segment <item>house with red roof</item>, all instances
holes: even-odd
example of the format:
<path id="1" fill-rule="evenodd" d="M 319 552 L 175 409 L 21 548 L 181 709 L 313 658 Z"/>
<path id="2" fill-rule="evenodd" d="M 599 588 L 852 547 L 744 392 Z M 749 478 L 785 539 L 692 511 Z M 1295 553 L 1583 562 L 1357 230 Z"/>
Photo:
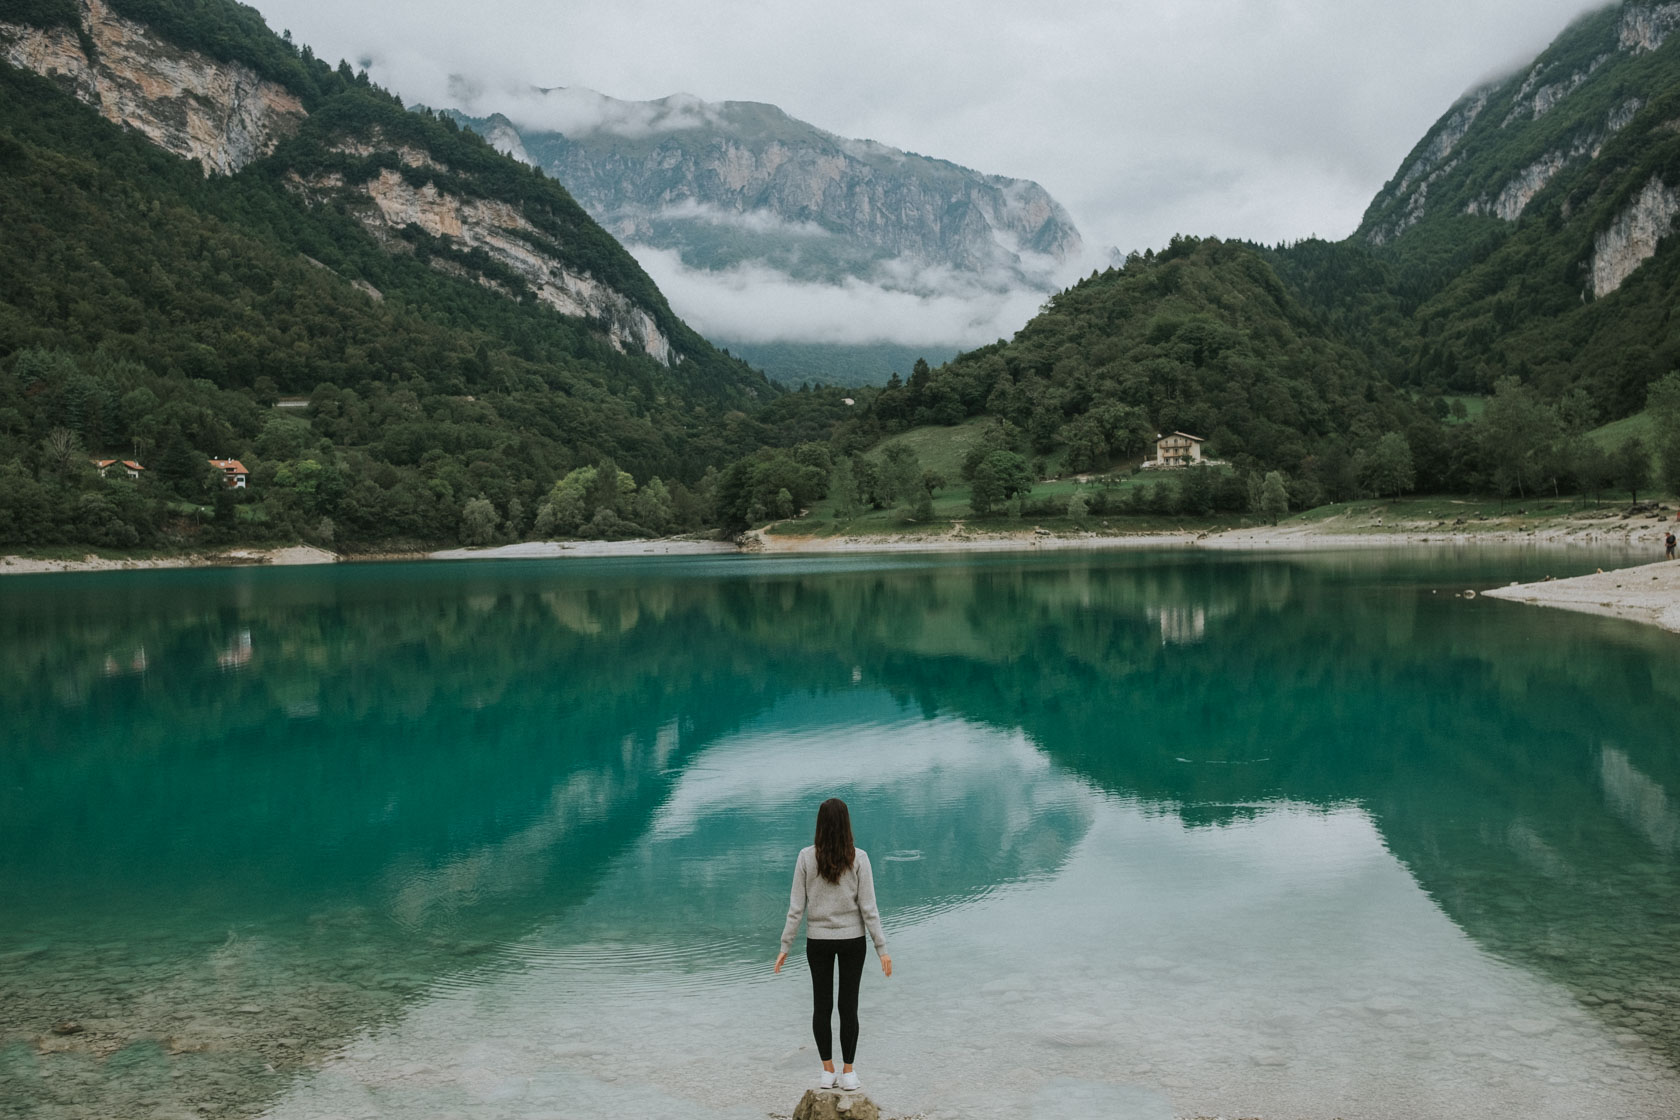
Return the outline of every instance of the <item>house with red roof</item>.
<path id="1" fill-rule="evenodd" d="M 209 459 L 210 465 L 222 472 L 224 483 L 228 488 L 241 489 L 247 487 L 248 471 L 244 464 L 238 460 L 228 459 Z"/>
<path id="2" fill-rule="evenodd" d="M 119 469 L 129 478 L 138 479 L 145 468 L 134 460 L 94 459 L 92 461 L 102 477 L 110 477 L 110 472 Z"/>

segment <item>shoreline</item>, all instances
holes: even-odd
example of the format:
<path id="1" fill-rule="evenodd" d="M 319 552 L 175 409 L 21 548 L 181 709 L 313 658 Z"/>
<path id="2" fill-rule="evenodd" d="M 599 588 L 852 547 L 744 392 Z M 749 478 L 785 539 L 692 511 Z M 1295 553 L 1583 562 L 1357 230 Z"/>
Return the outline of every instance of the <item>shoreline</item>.
<path id="1" fill-rule="evenodd" d="M 191 568 L 268 566 L 295 566 L 338 563 L 343 559 L 333 552 L 310 545 L 294 545 L 277 548 L 238 548 L 217 552 L 134 558 L 103 557 L 91 552 L 78 559 L 50 559 L 10 555 L 0 556 L 0 575 L 46 574 L 51 573 L 128 571 Z"/>
<path id="2" fill-rule="evenodd" d="M 1662 522 L 1611 526 L 1567 523 L 1525 528 L 1450 529 L 1423 524 L 1352 523 L 1339 518 L 1304 524 L 1172 530 L 1132 533 L 1051 531 L 1036 527 L 997 532 L 968 530 L 960 525 L 937 532 L 824 536 L 771 532 L 769 528 L 751 529 L 726 541 L 684 538 L 528 541 L 499 546 L 338 554 L 316 546 L 302 544 L 275 548 L 242 548 L 170 556 L 104 557 L 90 551 L 77 559 L 0 555 L 0 575 L 189 568 L 503 559 L 630 558 L 645 556 L 1035 552 L 1190 548 L 1223 551 L 1309 552 L 1385 548 L 1491 546 L 1650 547 L 1667 528 Z"/>
<path id="3" fill-rule="evenodd" d="M 1671 633 L 1680 634 L 1680 561 L 1659 560 L 1650 563 L 1565 579 L 1501 587 L 1482 592 L 1485 596 L 1503 600 L 1627 620 L 1655 626 Z"/>
<path id="4" fill-rule="evenodd" d="M 1615 525 L 1562 522 L 1527 528 L 1501 527 L 1467 531 L 1420 523 L 1382 524 L 1335 518 L 1303 524 L 1122 534 L 1058 533 L 1036 528 L 994 533 L 968 531 L 959 525 L 938 533 L 822 537 L 749 530 L 731 541 L 670 538 L 617 541 L 538 541 L 493 547 L 374 553 L 344 556 L 310 545 L 136 558 L 106 558 L 91 553 L 67 560 L 0 555 L 0 576 L 193 568 L 502 559 L 516 560 L 664 556 L 776 556 L 1040 553 L 1190 549 L 1224 552 L 1314 553 L 1384 549 L 1480 548 L 1627 549 L 1631 564 L 1592 575 L 1488 589 L 1480 593 L 1493 598 L 1619 618 L 1680 634 L 1680 563 L 1664 563 L 1658 543 L 1669 524 L 1651 519 L 1625 519 Z M 1652 562 L 1632 561 L 1637 550 L 1651 548 Z"/>

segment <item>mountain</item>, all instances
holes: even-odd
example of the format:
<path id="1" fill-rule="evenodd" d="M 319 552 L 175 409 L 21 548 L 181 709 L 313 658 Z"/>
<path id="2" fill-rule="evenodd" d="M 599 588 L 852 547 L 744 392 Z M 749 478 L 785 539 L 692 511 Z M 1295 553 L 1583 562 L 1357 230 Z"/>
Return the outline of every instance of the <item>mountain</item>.
<path id="1" fill-rule="evenodd" d="M 722 284 L 721 274 L 748 269 L 790 282 L 832 289 L 857 284 L 915 296 L 958 294 L 974 298 L 1023 288 L 1045 295 L 1057 287 L 1057 272 L 1084 251 L 1080 236 L 1065 210 L 1039 184 L 980 172 L 871 141 L 839 137 L 792 117 L 773 105 L 750 102 L 709 103 L 683 94 L 646 102 L 622 101 L 581 88 L 531 90 L 504 113 L 455 116 L 498 148 L 557 177 L 600 223 L 627 245 L 672 253 L 696 283 Z M 830 382 L 846 383 L 844 357 L 816 349 L 790 359 L 789 374 L 803 362 L 828 370 Z M 807 343 L 819 340 L 796 321 L 782 324 L 778 343 Z M 709 334 L 724 340 L 748 337 L 740 323 L 708 323 Z M 929 337 L 891 340 L 940 348 L 964 339 Z M 867 366 L 878 383 L 889 372 Z M 482 96 L 462 86 L 469 104 Z M 785 352 L 765 350 L 772 360 Z"/>
<path id="2" fill-rule="evenodd" d="M 572 468 L 611 457 L 636 478 L 694 482 L 759 438 L 724 421 L 777 395 L 762 375 L 717 350 L 679 319 L 643 268 L 552 179 L 498 153 L 476 135 L 428 112 L 412 112 L 342 62 L 335 68 L 270 31 L 255 10 L 223 0 L 32 0 L 0 7 L 0 203 L 8 248 L 0 258 L 0 539 L 37 544 L 87 538 L 92 524 L 107 544 L 180 540 L 199 529 L 171 518 L 166 498 L 209 498 L 204 456 L 244 458 L 259 486 L 228 532 L 286 535 L 336 523 L 339 539 L 455 538 L 467 504 L 483 497 L 500 532 L 521 533 L 549 484 Z M 86 477 L 85 456 L 145 457 L 156 492 L 118 493 Z M 280 396 L 310 397 L 308 409 L 273 410 Z"/>
<path id="3" fill-rule="evenodd" d="M 1208 437 L 1214 454 L 1246 472 L 1286 471 L 1296 505 L 1374 492 L 1384 456 L 1408 484 L 1427 491 L 1600 493 L 1613 481 L 1629 492 L 1641 490 L 1648 447 L 1602 449 L 1584 437 L 1593 427 L 1652 407 L 1673 412 L 1680 401 L 1680 239 L 1671 235 L 1680 213 L 1680 3 L 1621 3 L 1590 13 L 1569 26 L 1529 66 L 1467 92 L 1425 134 L 1372 201 L 1357 231 L 1341 243 L 1313 240 L 1273 247 L 1177 237 L 1166 253 L 1138 255 L 1057 295 L 1009 342 L 982 348 L 870 400 L 858 424 L 869 437 L 981 415 L 996 417 L 995 444 L 1040 458 L 1047 470 L 1090 470 L 1134 457 L 1150 432 L 1182 429 Z M 1680 488 L 1680 428 L 1656 424 L 1667 489 Z M 1487 414 L 1468 424 L 1450 416 L 1449 394 L 1489 398 Z"/>
<path id="4" fill-rule="evenodd" d="M 1372 201 L 1358 229 L 1336 255 L 1310 244 L 1283 268 L 1332 316 L 1363 306 L 1352 320 L 1394 378 L 1427 391 L 1453 390 L 1486 393 L 1500 377 L 1515 376 L 1556 398 L 1579 388 L 1604 420 L 1639 410 L 1649 383 L 1680 363 L 1680 337 L 1670 313 L 1680 295 L 1680 253 L 1669 239 L 1680 203 L 1680 3 L 1622 3 L 1588 14 L 1566 29 L 1530 66 L 1468 92 L 1427 132 Z"/>

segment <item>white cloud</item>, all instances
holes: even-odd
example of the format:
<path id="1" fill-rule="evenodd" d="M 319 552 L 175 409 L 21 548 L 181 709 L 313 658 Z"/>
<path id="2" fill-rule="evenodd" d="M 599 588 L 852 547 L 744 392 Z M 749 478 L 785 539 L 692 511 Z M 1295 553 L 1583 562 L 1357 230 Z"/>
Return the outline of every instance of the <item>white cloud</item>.
<path id="1" fill-rule="evenodd" d="M 716 123 L 716 108 L 691 94 L 677 93 L 653 101 L 624 101 L 581 86 L 541 88 L 528 84 L 489 85 L 474 76 L 456 73 L 448 76 L 445 104 L 481 117 L 500 112 L 521 129 L 559 132 L 576 137 L 601 132 L 628 137 L 639 137 L 655 133 L 701 128 Z"/>
<path id="2" fill-rule="evenodd" d="M 962 275 L 943 270 L 898 271 L 903 287 L 853 280 L 834 285 L 798 281 L 781 272 L 757 264 L 723 271 L 689 269 L 676 252 L 632 245 L 630 249 L 684 319 L 704 335 L 753 342 L 897 343 L 907 345 L 970 347 L 1010 335 L 1037 311 L 1045 294 L 1021 289 L 988 290 Z"/>
<path id="3" fill-rule="evenodd" d="M 472 96 L 524 125 L 637 133 L 704 120 L 704 107 L 682 95 L 662 107 L 624 107 L 597 95 L 642 102 L 686 89 L 709 101 L 764 100 L 839 136 L 866 138 L 997 174 L 1036 180 L 1063 203 L 1092 247 L 1159 248 L 1175 232 L 1269 241 L 1349 235 L 1369 201 L 1431 124 L 1470 86 L 1525 63 L 1595 0 L 1053 0 L 1028 6 L 1015 0 L 936 0 L 910 5 L 884 0 L 820 6 L 717 0 L 701 5 L 652 0 L 562 6 L 526 0 L 477 0 L 468 17 L 444 0 L 258 0 L 267 19 L 330 58 L 369 59 L 374 77 L 408 99 L 442 106 Z M 702 276 L 655 270 L 677 309 L 706 330 L 768 320 L 752 311 L 755 300 L 840 336 L 985 341 L 1017 330 L 1037 299 L 1022 292 L 971 307 L 946 289 L 891 291 L 903 283 L 823 288 L 744 270 L 706 291 Z M 568 87 L 545 98 L 529 92 L 536 86 Z M 742 338 L 776 333 L 764 324 Z"/>
<path id="4" fill-rule="evenodd" d="M 1173 231 L 1272 240 L 1308 235 L 1345 236 L 1414 142 L 1462 91 L 1496 71 L 1513 69 L 1538 51 L 1593 0 L 1155 0 L 1052 0 L 1033 6 L 1010 0 L 938 0 L 914 5 L 868 0 L 838 6 L 765 5 L 757 0 L 716 0 L 704 5 L 647 0 L 556 6 L 527 0 L 478 0 L 465 21 L 457 4 L 434 1 L 261 0 L 264 16 L 329 57 L 371 58 L 375 77 L 412 100 L 444 105 L 451 73 L 517 86 L 591 86 L 619 99 L 646 100 L 688 89 L 707 100 L 765 100 L 838 135 L 865 137 L 995 173 L 1039 180 L 1068 207 L 1089 243 L 1130 248 L 1162 244 Z M 554 111 L 587 122 L 592 107 L 581 96 Z M 601 120 L 598 127 L 652 128 L 659 119 Z"/>
<path id="5" fill-rule="evenodd" d="M 739 229 L 754 233 L 809 238 L 829 238 L 837 235 L 814 222 L 792 222 L 769 210 L 733 211 L 687 199 L 663 208 L 647 216 L 654 220 L 693 221 Z"/>

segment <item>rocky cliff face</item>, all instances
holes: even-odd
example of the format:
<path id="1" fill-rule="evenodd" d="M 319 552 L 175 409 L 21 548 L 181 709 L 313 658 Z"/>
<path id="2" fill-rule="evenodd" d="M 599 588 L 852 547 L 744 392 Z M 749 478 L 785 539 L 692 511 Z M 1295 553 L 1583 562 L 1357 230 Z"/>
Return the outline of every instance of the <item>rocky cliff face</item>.
<path id="1" fill-rule="evenodd" d="M 428 180 L 417 186 L 397 170 L 382 168 L 366 180 L 346 179 L 342 173 L 291 176 L 293 187 L 313 203 L 341 202 L 392 251 L 409 251 L 409 245 L 398 234 L 410 225 L 448 244 L 482 252 L 520 277 L 543 303 L 562 314 L 588 319 L 598 324 L 616 350 L 643 353 L 669 367 L 683 359 L 651 314 L 621 293 L 565 263 L 562 248 L 530 222 L 515 205 L 501 200 L 462 197 Z M 342 141 L 336 150 L 358 157 L 391 150 L 410 168 L 445 173 L 450 170 L 425 151 L 376 141 Z M 451 258 L 432 258 L 434 268 L 469 278 L 484 286 L 514 297 L 501 283 Z"/>
<path id="2" fill-rule="evenodd" d="M 117 16 L 102 0 L 80 0 L 82 28 L 94 49 L 90 59 L 81 37 L 68 28 L 40 28 L 0 22 L 0 59 L 50 78 L 113 122 L 138 130 L 162 148 L 202 163 L 206 174 L 228 174 L 272 150 L 279 140 L 295 131 L 306 115 L 301 101 L 288 90 L 241 65 L 219 62 L 169 44 L 140 24 Z"/>
<path id="3" fill-rule="evenodd" d="M 621 102 L 582 90 L 555 90 L 536 95 L 525 116 L 539 119 L 550 99 L 564 99 L 574 123 L 565 131 L 518 125 L 507 117 L 462 118 L 507 153 L 536 164 L 562 181 L 586 209 L 621 240 L 679 251 L 690 267 L 715 270 L 750 261 L 780 269 L 799 279 L 833 283 L 849 276 L 885 282 L 892 267 L 953 269 L 1007 284 L 1049 285 L 1049 273 L 1082 250 L 1081 238 L 1064 209 L 1037 183 L 984 174 L 875 143 L 841 138 L 790 117 L 774 106 L 743 102 L 711 104 L 680 96 L 649 103 Z"/>
<path id="4" fill-rule="evenodd" d="M 1680 193 L 1666 186 L 1660 178 L 1653 177 L 1633 203 L 1618 215 L 1608 228 L 1595 237 L 1591 271 L 1593 293 L 1600 298 L 1615 291 L 1645 261 L 1656 253 L 1659 241 L 1671 232 L 1676 216 L 1680 214 Z"/>
<path id="5" fill-rule="evenodd" d="M 303 128 L 309 116 L 298 95 L 241 64 L 216 60 L 172 44 L 145 25 L 116 14 L 104 0 L 80 0 L 80 29 L 0 23 L 0 59 L 46 77 L 114 123 L 137 130 L 160 147 L 202 164 L 205 174 L 233 174 Z M 567 264 L 566 248 L 540 233 L 511 202 L 463 199 L 429 184 L 416 188 L 389 169 L 358 183 L 312 175 L 293 176 L 294 185 L 310 201 L 346 201 L 369 228 L 388 236 L 409 223 L 466 250 L 478 249 L 525 280 L 540 301 L 563 314 L 592 320 L 619 351 L 643 353 L 668 366 L 682 359 L 652 313 L 584 270 Z M 406 166 L 449 175 L 452 170 L 429 153 L 409 145 L 389 144 L 376 135 L 372 140 L 339 138 L 334 147 L 344 154 L 364 157 L 390 151 Z M 518 294 L 462 265 L 436 259 L 433 264 L 514 297 Z M 409 248 L 399 237 L 381 238 L 393 251 Z"/>
<path id="6" fill-rule="evenodd" d="M 1406 160 L 1401 173 L 1374 198 L 1358 233 L 1372 245 L 1387 245 L 1430 216 L 1471 215 L 1515 222 L 1541 192 L 1565 170 L 1597 159 L 1608 141 L 1631 123 L 1663 83 L 1665 67 L 1651 57 L 1680 23 L 1680 3 L 1654 4 L 1628 3 L 1587 16 L 1522 72 L 1471 92 L 1442 118 Z"/>

